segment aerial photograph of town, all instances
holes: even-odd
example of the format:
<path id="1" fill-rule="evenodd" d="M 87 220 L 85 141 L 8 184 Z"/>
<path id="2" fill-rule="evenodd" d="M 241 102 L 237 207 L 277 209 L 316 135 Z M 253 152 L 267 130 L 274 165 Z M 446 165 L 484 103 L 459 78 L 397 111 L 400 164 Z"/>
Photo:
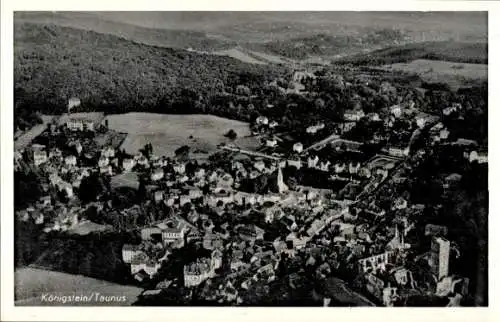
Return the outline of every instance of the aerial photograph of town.
<path id="1" fill-rule="evenodd" d="M 19 11 L 14 13 L 14 134 L 14 298 L 16 306 L 166 306 L 321 307 L 488 307 L 488 12 L 482 11 L 326 11 L 322 12 L 290 11 L 122 11 Z"/>

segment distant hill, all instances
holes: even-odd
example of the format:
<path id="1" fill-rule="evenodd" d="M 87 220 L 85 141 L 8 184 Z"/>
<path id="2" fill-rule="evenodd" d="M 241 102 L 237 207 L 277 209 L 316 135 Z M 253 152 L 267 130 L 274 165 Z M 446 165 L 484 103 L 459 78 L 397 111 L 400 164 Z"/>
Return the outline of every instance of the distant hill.
<path id="1" fill-rule="evenodd" d="M 283 72 L 277 68 L 244 63 L 235 59 L 223 56 L 201 54 L 179 49 L 149 46 L 118 37 L 94 32 L 53 25 L 26 23 L 16 23 L 14 34 L 14 64 L 15 98 L 17 106 L 29 105 L 46 113 L 63 110 L 68 97 L 78 96 L 85 102 L 93 105 L 108 104 L 146 110 L 163 105 L 167 106 L 171 102 L 186 95 L 178 96 L 181 90 L 192 90 L 191 95 L 223 91 L 228 87 L 233 88 L 241 82 L 261 86 L 265 80 Z"/>
<path id="2" fill-rule="evenodd" d="M 17 24 L 30 23 L 62 26 L 116 36 L 148 45 L 179 48 L 183 49 L 192 48 L 198 50 L 206 50 L 206 51 L 227 49 L 236 46 L 234 42 L 226 39 L 210 37 L 202 30 L 165 29 L 155 28 L 147 28 L 127 23 L 107 20 L 103 19 L 97 15 L 84 12 L 61 12 L 57 13 L 45 12 L 15 12 L 15 21 Z"/>
<path id="3" fill-rule="evenodd" d="M 466 43 L 458 42 L 442 41 L 440 42 L 423 42 L 415 43 L 399 46 L 394 46 L 361 54 L 339 58 L 333 62 L 340 64 L 366 65 L 368 66 L 393 64 L 395 63 L 408 62 L 419 59 L 438 60 L 461 63 L 465 63 L 488 64 L 488 47 L 487 43 Z"/>
<path id="4" fill-rule="evenodd" d="M 438 41 L 459 40 L 469 42 L 487 41 L 487 12 L 283 12 L 215 12 L 16 12 L 14 16 L 15 22 L 51 24 L 117 36 L 148 45 L 186 49 L 191 48 L 196 51 L 225 53 L 244 62 L 251 61 L 246 55 L 234 52 L 236 48 L 243 49 L 276 56 L 278 60 L 285 58 L 302 60 L 320 57 L 327 60 L 339 55 L 344 56 L 385 47 L 427 40 Z M 266 62 L 266 59 L 254 57 L 253 63 Z"/>

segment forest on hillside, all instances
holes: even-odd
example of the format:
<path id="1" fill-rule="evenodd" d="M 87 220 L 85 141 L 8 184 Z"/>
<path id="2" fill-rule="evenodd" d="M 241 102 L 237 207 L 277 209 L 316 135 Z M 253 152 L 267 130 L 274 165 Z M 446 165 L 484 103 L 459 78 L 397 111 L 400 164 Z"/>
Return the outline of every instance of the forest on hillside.
<path id="1" fill-rule="evenodd" d="M 168 108 L 176 104 L 182 104 L 190 95 L 196 98 L 209 94 L 231 92 L 240 84 L 246 84 L 251 90 L 260 86 L 268 80 L 282 74 L 284 70 L 271 67 L 247 64 L 228 57 L 200 54 L 177 49 L 148 46 L 140 44 L 118 37 L 58 26 L 23 23 L 15 25 L 14 68 L 14 95 L 16 107 L 16 114 L 22 114 L 21 109 L 37 110 L 46 113 L 62 113 L 65 109 L 67 99 L 74 96 L 79 97 L 83 103 L 97 110 L 101 108 L 110 109 L 119 107 L 120 111 L 161 109 L 168 114 Z"/>
<path id="2" fill-rule="evenodd" d="M 419 59 L 438 60 L 462 63 L 488 64 L 488 43 L 466 43 L 447 41 L 441 41 L 439 42 L 426 42 L 414 43 L 398 46 L 393 46 L 361 54 L 341 58 L 334 62 L 338 64 L 351 64 L 357 66 L 376 66 L 404 62 L 408 62 Z"/>

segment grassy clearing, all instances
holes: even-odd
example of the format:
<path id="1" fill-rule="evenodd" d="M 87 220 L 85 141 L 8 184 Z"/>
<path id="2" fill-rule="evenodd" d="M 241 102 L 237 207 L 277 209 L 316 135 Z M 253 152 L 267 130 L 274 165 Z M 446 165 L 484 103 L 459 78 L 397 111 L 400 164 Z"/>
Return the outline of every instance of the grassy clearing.
<path id="1" fill-rule="evenodd" d="M 103 232 L 108 230 L 112 227 L 108 226 L 99 224 L 89 221 L 82 221 L 74 227 L 67 232 L 70 234 L 87 235 L 91 233 L 98 232 Z"/>
<path id="2" fill-rule="evenodd" d="M 135 154 L 148 142 L 153 145 L 153 154 L 159 155 L 173 156 L 178 148 L 184 145 L 190 146 L 192 152 L 198 151 L 198 154 L 207 155 L 217 150 L 217 145 L 223 142 L 232 142 L 223 135 L 232 129 L 236 132 L 238 137 L 233 143 L 242 148 L 254 150 L 260 145 L 256 138 L 247 137 L 251 134 L 248 123 L 223 118 L 209 115 L 171 115 L 148 113 L 127 113 L 129 114 L 111 115 L 107 117 L 110 129 L 129 134 L 121 146 L 127 153 Z"/>
<path id="3" fill-rule="evenodd" d="M 111 187 L 114 189 L 120 188 L 122 187 L 126 187 L 134 189 L 138 189 L 139 187 L 139 178 L 137 174 L 133 172 L 124 172 L 124 173 L 114 176 L 111 179 Z"/>
<path id="4" fill-rule="evenodd" d="M 96 301 L 78 304 L 91 306 L 102 305 L 128 306 L 135 302 L 137 297 L 143 290 L 137 287 L 120 285 L 82 276 L 33 268 L 23 268 L 15 271 L 15 306 L 43 306 L 64 305 L 58 301 L 51 303 L 42 301 L 41 294 L 48 293 L 58 295 L 89 295 L 96 292 L 106 296 L 120 296 L 125 295 L 126 299 L 124 302 L 103 303 Z M 66 303 L 67 306 L 75 305 L 75 303 Z"/>
<path id="5" fill-rule="evenodd" d="M 48 124 L 52 121 L 53 117 L 54 116 L 46 115 L 42 115 L 41 118 L 43 123 L 41 124 L 36 125 L 29 130 L 23 133 L 20 133 L 15 139 L 14 145 L 16 150 L 21 149 L 23 149 L 32 142 L 33 139 L 39 135 L 46 129 Z"/>
<path id="6" fill-rule="evenodd" d="M 398 63 L 384 66 L 384 69 L 389 70 L 393 70 L 414 73 L 419 75 L 424 81 L 431 82 L 437 82 L 446 83 L 453 87 L 458 87 L 462 85 L 466 85 L 472 81 L 476 81 L 487 80 L 488 76 L 488 65 L 484 64 L 473 64 L 431 60 L 420 59 L 407 63 Z"/>
<path id="7" fill-rule="evenodd" d="M 236 48 L 232 48 L 232 49 L 223 50 L 214 52 L 214 54 L 218 55 L 227 56 L 232 58 L 237 59 L 245 63 L 256 64 L 266 64 L 266 62 L 255 58 Z"/>

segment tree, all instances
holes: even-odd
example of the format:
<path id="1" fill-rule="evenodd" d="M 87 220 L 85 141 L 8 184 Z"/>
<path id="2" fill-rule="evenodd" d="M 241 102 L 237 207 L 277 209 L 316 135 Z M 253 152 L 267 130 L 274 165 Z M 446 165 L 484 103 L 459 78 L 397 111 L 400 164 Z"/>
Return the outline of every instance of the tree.
<path id="1" fill-rule="evenodd" d="M 186 159 L 189 157 L 190 147 L 186 145 L 185 145 L 175 150 L 175 154 L 177 158 L 182 159 Z"/>
<path id="2" fill-rule="evenodd" d="M 232 129 L 230 129 L 224 136 L 232 140 L 235 140 L 237 137 L 237 133 Z"/>
<path id="3" fill-rule="evenodd" d="M 96 174 L 92 174 L 82 180 L 78 192 L 78 196 L 80 200 L 84 203 L 95 201 L 99 195 L 103 193 L 105 189 L 104 183 L 100 176 Z"/>

